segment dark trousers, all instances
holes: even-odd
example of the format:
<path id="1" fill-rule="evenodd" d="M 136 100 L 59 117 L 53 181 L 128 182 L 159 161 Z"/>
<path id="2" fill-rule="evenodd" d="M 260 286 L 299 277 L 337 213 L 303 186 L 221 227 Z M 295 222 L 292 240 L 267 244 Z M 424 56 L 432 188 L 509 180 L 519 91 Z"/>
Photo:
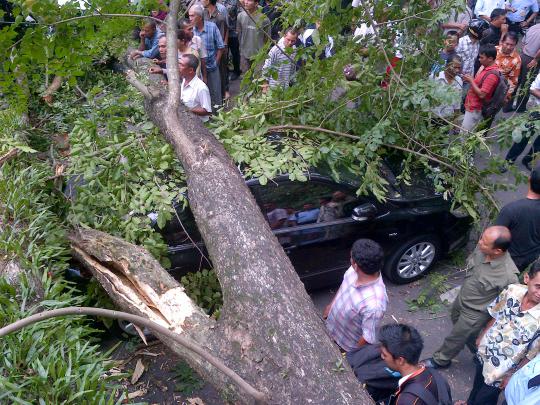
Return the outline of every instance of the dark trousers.
<path id="1" fill-rule="evenodd" d="M 229 46 L 233 67 L 233 72 L 239 75 L 241 74 L 240 65 L 240 60 L 239 41 L 237 36 L 231 37 L 233 36 L 229 36 Z"/>
<path id="2" fill-rule="evenodd" d="M 527 66 L 533 59 L 533 57 L 528 56 L 522 53 L 520 54 L 522 63 L 518 83 L 512 97 L 512 101 L 517 96 L 516 107 L 516 112 L 525 112 L 526 108 L 530 95 L 530 85 L 537 75 L 539 71 L 540 67 L 538 65 L 530 71 Z"/>
<path id="3" fill-rule="evenodd" d="M 499 395 L 501 391 L 499 388 L 491 386 L 485 384 L 484 379 L 482 372 L 483 368 L 479 361 L 475 358 L 474 363 L 475 361 L 476 371 L 472 389 L 467 401 L 467 405 L 497 405 Z"/>
<path id="4" fill-rule="evenodd" d="M 522 138 L 520 142 L 514 143 L 508 152 L 505 158 L 507 161 L 514 162 L 525 149 L 529 142 L 535 135 L 535 129 L 533 124 L 534 123 L 530 122 L 525 125 L 528 129 L 528 132 L 522 134 Z M 522 161 L 525 164 L 530 164 L 533 158 L 533 154 L 540 152 L 540 136 L 537 136 L 529 150 L 523 158 Z M 534 110 L 529 116 L 530 121 L 540 120 L 540 113 Z"/>

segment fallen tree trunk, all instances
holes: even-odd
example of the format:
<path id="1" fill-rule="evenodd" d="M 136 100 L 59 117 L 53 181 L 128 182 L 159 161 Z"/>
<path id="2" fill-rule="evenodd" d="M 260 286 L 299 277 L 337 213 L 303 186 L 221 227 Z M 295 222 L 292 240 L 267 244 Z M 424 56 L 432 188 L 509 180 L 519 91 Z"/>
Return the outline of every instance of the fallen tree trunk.
<path id="1" fill-rule="evenodd" d="M 347 366 L 341 367 L 343 359 L 338 349 L 328 336 L 325 327 L 284 251 L 272 232 L 238 170 L 221 144 L 196 116 L 179 106 L 180 86 L 178 75 L 175 24 L 178 0 L 172 2 L 168 22 L 168 93 L 143 85 L 131 74 L 128 79 L 145 97 L 145 108 L 150 118 L 173 147 L 186 173 L 190 206 L 221 284 L 224 302 L 219 321 L 210 319 L 187 298 L 180 287 L 140 248 L 130 247 L 122 241 L 93 231 L 81 230 L 72 236 L 74 254 L 94 272 L 107 291 L 122 309 L 157 321 L 197 341 L 260 391 L 274 404 L 310 403 L 315 404 L 366 404 L 373 403 Z M 165 339 L 166 343 L 190 363 L 208 381 L 229 398 L 232 392 L 239 401 L 249 404 L 250 400 L 231 388 L 230 382 L 191 353 L 182 353 Z"/>

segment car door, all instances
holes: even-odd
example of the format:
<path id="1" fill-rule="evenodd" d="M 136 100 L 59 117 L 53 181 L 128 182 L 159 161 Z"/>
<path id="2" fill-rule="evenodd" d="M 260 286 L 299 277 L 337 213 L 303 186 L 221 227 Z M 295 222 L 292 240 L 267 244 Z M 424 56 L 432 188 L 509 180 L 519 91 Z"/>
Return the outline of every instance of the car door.
<path id="1" fill-rule="evenodd" d="M 264 186 L 254 185 L 252 189 L 274 233 L 283 247 L 308 290 L 339 283 L 343 273 L 350 264 L 350 248 L 355 239 L 368 236 L 373 226 L 373 221 L 359 222 L 351 218 L 353 208 L 367 201 L 355 196 L 355 190 L 322 178 L 313 178 L 306 182 L 292 182 L 285 179 L 279 179 Z"/>

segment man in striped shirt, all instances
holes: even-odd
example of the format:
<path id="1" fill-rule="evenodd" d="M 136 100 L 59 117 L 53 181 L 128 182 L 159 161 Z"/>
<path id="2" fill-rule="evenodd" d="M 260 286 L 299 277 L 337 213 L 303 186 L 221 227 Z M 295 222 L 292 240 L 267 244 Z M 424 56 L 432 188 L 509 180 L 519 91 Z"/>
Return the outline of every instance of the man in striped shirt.
<path id="1" fill-rule="evenodd" d="M 377 330 L 386 309 L 388 300 L 384 283 L 380 272 L 383 264 L 384 254 L 380 245 L 370 239 L 359 239 L 353 245 L 351 252 L 351 266 L 346 272 L 342 283 L 333 301 L 326 308 L 323 315 L 326 319 L 326 326 L 330 335 L 343 351 L 348 352 L 367 343 L 372 344 L 377 342 Z"/>
<path id="2" fill-rule="evenodd" d="M 298 33 L 294 28 L 290 28 L 285 31 L 285 35 L 279 40 L 277 44 L 272 47 L 264 64 L 262 70 L 267 82 L 263 86 L 263 92 L 267 92 L 268 88 L 280 87 L 288 87 L 296 70 L 296 63 L 295 59 L 296 53 L 296 43 L 298 39 Z"/>

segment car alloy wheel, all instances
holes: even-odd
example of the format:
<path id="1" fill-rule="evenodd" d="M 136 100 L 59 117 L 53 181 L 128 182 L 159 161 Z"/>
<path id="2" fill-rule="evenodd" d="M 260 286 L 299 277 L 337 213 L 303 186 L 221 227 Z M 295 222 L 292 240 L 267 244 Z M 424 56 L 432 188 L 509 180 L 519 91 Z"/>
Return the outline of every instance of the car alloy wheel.
<path id="1" fill-rule="evenodd" d="M 426 272 L 434 261 L 437 251 L 436 246 L 430 242 L 424 241 L 415 244 L 409 248 L 402 254 L 397 263 L 397 272 L 400 277 L 406 279 L 414 278 Z"/>

